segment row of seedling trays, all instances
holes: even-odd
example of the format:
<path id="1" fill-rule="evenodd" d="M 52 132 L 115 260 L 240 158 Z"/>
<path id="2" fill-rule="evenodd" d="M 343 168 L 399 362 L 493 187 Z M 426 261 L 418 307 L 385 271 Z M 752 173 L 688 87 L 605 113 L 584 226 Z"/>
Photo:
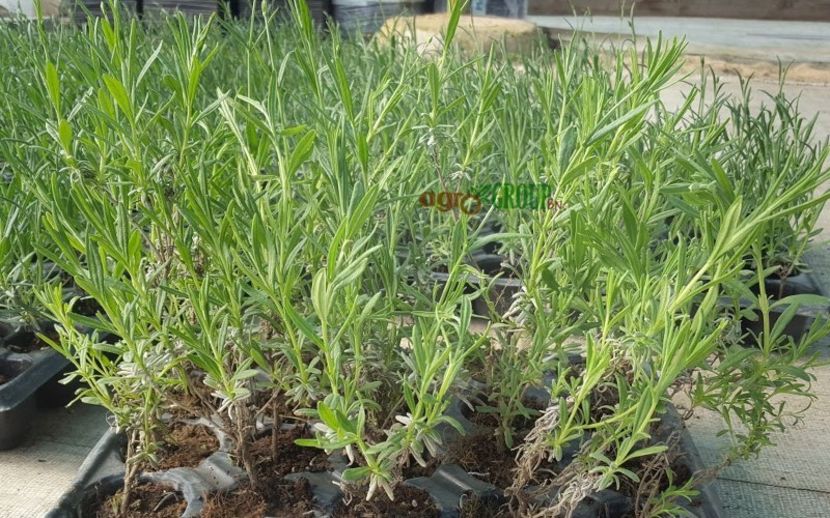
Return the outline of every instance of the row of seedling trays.
<path id="1" fill-rule="evenodd" d="M 472 513 L 478 506 L 497 507 L 503 503 L 505 485 L 509 485 L 510 468 L 503 462 L 512 458 L 511 452 L 497 452 L 486 417 L 474 415 L 469 402 L 486 397 L 486 387 L 478 387 L 478 392 L 471 392 L 467 401 L 455 400 L 448 413 L 465 428 L 465 436 L 448 426 L 442 432 L 444 452 L 432 462 L 429 469 L 411 473 L 404 486 L 425 491 L 431 498 L 429 509 L 412 507 L 413 516 L 436 514 L 446 517 Z M 182 442 L 172 456 L 169 469 L 142 472 L 141 481 L 161 492 L 158 498 L 146 500 L 183 517 L 199 516 L 204 513 L 209 495 L 232 491 L 246 476 L 244 470 L 235 465 L 228 449 L 229 441 L 216 423 L 205 420 L 183 420 L 168 416 L 171 433 L 180 435 Z M 50 348 L 32 330 L 4 327 L 0 347 L 0 449 L 15 448 L 27 436 L 37 407 L 53 407 L 68 404 L 77 385 L 63 385 L 58 382 L 69 369 L 69 361 Z M 339 488 L 340 474 L 350 463 L 342 453 L 309 455 L 308 451 L 293 444 L 293 440 L 311 434 L 310 430 L 294 425 L 282 425 L 276 440 L 290 452 L 286 457 L 301 459 L 298 463 L 289 462 L 276 472 L 284 473 L 286 479 L 277 482 L 287 494 L 299 493 L 298 506 L 312 510 L 319 515 L 337 514 L 343 495 Z M 96 507 L 123 485 L 125 445 L 124 437 L 108 429 L 79 470 L 78 478 L 50 515 L 54 517 L 82 517 L 94 515 Z M 521 282 L 504 269 L 505 258 L 495 254 L 473 255 L 473 263 L 488 279 L 489 289 L 475 300 L 473 312 L 481 318 L 490 315 L 490 306 L 502 312 L 508 309 L 515 294 L 521 290 Z M 666 441 L 672 433 L 680 452 L 675 470 L 688 475 L 703 470 L 703 464 L 679 415 L 671 406 L 661 419 L 656 436 Z M 584 500 L 574 516 L 624 516 L 631 511 L 631 497 L 612 490 L 604 490 Z M 767 278 L 766 290 L 773 300 L 784 296 L 821 293 L 812 276 L 804 273 L 784 280 Z M 786 333 L 797 339 L 807 330 L 815 317 L 828 309 L 819 307 L 802 307 L 786 326 Z M 699 516 L 721 516 L 717 496 L 708 485 L 688 508 Z M 539 390 L 527 395 L 540 408 L 547 406 L 549 395 Z M 748 333 L 759 333 L 759 321 L 744 319 L 742 327 Z M 261 422 L 259 432 L 272 441 L 271 423 Z M 770 313 L 772 325 L 787 307 L 781 307 Z M 432 279 L 437 283 L 446 282 L 446 273 L 435 272 Z M 476 290 L 481 278 L 470 276 L 470 290 Z M 169 487 L 179 494 L 174 498 L 162 487 Z M 313 502 L 303 502 L 303 495 L 312 498 Z"/>

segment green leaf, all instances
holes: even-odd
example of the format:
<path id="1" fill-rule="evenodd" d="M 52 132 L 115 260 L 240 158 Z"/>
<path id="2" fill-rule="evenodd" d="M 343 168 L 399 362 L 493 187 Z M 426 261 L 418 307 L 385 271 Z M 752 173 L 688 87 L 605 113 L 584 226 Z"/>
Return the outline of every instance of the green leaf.
<path id="1" fill-rule="evenodd" d="M 316 137 L 316 134 L 312 131 L 308 131 L 297 143 L 292 152 L 289 164 L 289 174 L 293 175 L 309 157 L 312 153 Z"/>
<path id="2" fill-rule="evenodd" d="M 557 281 L 555 276 L 549 268 L 543 268 L 541 274 L 542 280 L 550 290 L 556 291 L 559 289 L 559 285 Z"/>
<path id="3" fill-rule="evenodd" d="M 349 468 L 343 471 L 341 475 L 342 480 L 346 482 L 354 482 L 359 481 L 371 474 L 371 469 L 368 467 L 358 467 L 356 468 Z"/>
<path id="4" fill-rule="evenodd" d="M 334 430 L 340 430 L 340 425 L 337 416 L 333 409 L 332 409 L 323 402 L 318 402 L 317 408 L 318 414 L 321 420 L 330 428 Z"/>
<path id="5" fill-rule="evenodd" d="M 318 439 L 306 438 L 298 438 L 300 439 L 295 439 L 294 443 L 299 446 L 304 447 L 309 447 L 314 448 L 323 449 L 323 447 Z"/>
<path id="6" fill-rule="evenodd" d="M 127 91 L 123 84 L 116 78 L 109 74 L 103 76 L 104 82 L 108 91 L 119 107 L 129 120 L 133 120 L 133 114 L 132 105 Z"/>
<path id="7" fill-rule="evenodd" d="M 668 449 L 666 445 L 653 445 L 636 451 L 628 455 L 626 460 L 634 459 L 639 457 L 656 455 L 665 451 Z"/>
<path id="8" fill-rule="evenodd" d="M 327 271 L 324 269 L 320 269 L 315 274 L 312 281 L 312 290 L 311 292 L 312 304 L 320 319 L 324 323 L 328 321 L 329 306 L 330 302 L 329 297 L 329 292 L 327 284 Z"/>
<path id="9" fill-rule="evenodd" d="M 774 341 L 783 334 L 789 324 L 795 316 L 799 308 L 798 304 L 792 304 L 787 307 L 777 318 L 771 331 L 771 335 L 770 339 Z"/>
<path id="10" fill-rule="evenodd" d="M 444 40 L 443 56 L 446 56 L 454 38 L 463 11 L 468 4 L 468 0 L 452 0 L 450 4 L 450 14 Z"/>
<path id="11" fill-rule="evenodd" d="M 61 119 L 58 124 L 58 132 L 60 140 L 62 146 L 66 151 L 70 150 L 73 138 L 73 132 L 72 128 L 69 123 L 65 119 Z"/>
<path id="12" fill-rule="evenodd" d="M 797 294 L 785 297 L 770 304 L 770 308 L 774 308 L 791 305 L 800 307 L 803 306 L 811 306 L 826 307 L 830 305 L 830 298 L 821 295 L 813 294 Z"/>
<path id="13" fill-rule="evenodd" d="M 636 107 L 628 112 L 623 116 L 600 128 L 593 132 L 584 145 L 590 147 L 608 134 L 616 130 L 628 122 L 643 114 L 652 107 L 655 101 L 652 101 Z"/>
<path id="14" fill-rule="evenodd" d="M 60 84 L 56 67 L 51 61 L 48 61 L 45 66 L 44 71 L 44 81 L 47 91 L 56 113 L 60 116 L 61 112 L 61 101 Z"/>
<path id="15" fill-rule="evenodd" d="M 323 348 L 324 346 L 323 340 L 303 316 L 296 312 L 296 311 L 290 303 L 285 305 L 285 311 L 288 316 L 290 321 L 296 326 L 304 336 L 313 342 L 318 347 Z"/>

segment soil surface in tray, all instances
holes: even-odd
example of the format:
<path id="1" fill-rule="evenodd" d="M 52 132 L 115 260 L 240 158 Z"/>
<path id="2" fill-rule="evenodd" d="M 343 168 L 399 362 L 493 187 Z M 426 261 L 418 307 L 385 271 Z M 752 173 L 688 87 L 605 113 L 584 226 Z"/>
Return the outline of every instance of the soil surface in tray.
<path id="1" fill-rule="evenodd" d="M 328 455 L 319 450 L 296 446 L 293 440 L 310 435 L 307 431 L 299 427 L 289 431 L 282 431 L 277 439 L 278 458 L 274 462 L 270 433 L 260 437 L 251 447 L 259 485 L 255 488 L 250 484 L 246 484 L 229 493 L 215 495 L 208 499 L 201 518 L 273 517 L 278 518 L 295 518 L 314 511 L 313 491 L 305 479 L 290 482 L 282 477 L 291 473 L 324 471 L 329 469 Z M 437 517 L 439 513 L 427 492 L 401 485 L 396 488 L 396 501 L 390 501 L 381 490 L 370 503 L 365 501 L 365 489 L 356 490 L 340 503 L 333 515 L 340 518 L 403 517 Z"/>
<path id="2" fill-rule="evenodd" d="M 490 483 L 500 488 L 510 487 L 514 479 L 513 471 L 516 467 L 515 452 L 507 449 L 500 449 L 497 444 L 497 439 L 493 432 L 482 431 L 450 446 L 447 457 L 448 461 L 457 464 L 475 477 Z"/>
<path id="3" fill-rule="evenodd" d="M 258 518 L 267 516 L 277 518 L 294 518 L 302 516 L 313 510 L 313 495 L 310 485 L 304 478 L 295 482 L 283 480 L 275 481 L 269 479 L 266 491 L 260 492 L 253 490 L 248 486 L 242 487 L 228 494 L 218 495 L 208 500 L 202 514 L 202 518 L 228 518 L 251 517 Z"/>
<path id="4" fill-rule="evenodd" d="M 503 489 L 512 485 L 515 479 L 516 451 L 499 446 L 496 427 L 497 419 L 494 414 L 473 412 L 464 407 L 465 416 L 480 427 L 479 431 L 450 443 L 443 460 L 458 464 L 473 476 Z M 624 466 L 638 475 L 640 482 L 624 479 L 618 492 L 630 498 L 631 503 L 639 502 L 642 507 L 648 498 L 668 488 L 671 483 L 665 473 L 669 465 L 674 474 L 673 483 L 678 487 L 690 479 L 691 472 L 681 457 L 672 452 L 668 454 L 638 458 Z M 481 500 L 472 495 L 462 502 L 461 516 L 479 518 L 512 516 L 505 501 Z M 618 400 L 616 393 L 606 389 L 595 391 L 592 395 L 593 421 L 599 421 L 611 413 Z M 534 418 L 518 418 L 514 423 L 514 443 L 519 446 L 534 424 Z M 536 472 L 539 476 L 535 483 L 543 482 L 561 471 L 565 464 L 554 463 L 543 460 Z M 607 518 L 627 518 L 629 513 L 608 514 Z M 658 436 L 656 423 L 651 435 Z"/>
<path id="5" fill-rule="evenodd" d="M 12 341 L 6 343 L 6 347 L 11 351 L 18 353 L 27 353 L 50 347 L 50 345 L 44 341 L 33 332 L 22 333 Z M 52 331 L 45 331 L 44 334 L 57 342 L 58 336 L 56 332 Z"/>
<path id="6" fill-rule="evenodd" d="M 178 492 L 166 486 L 152 483 L 142 483 L 133 488 L 131 495 L 131 501 L 127 515 L 131 518 L 179 518 L 186 508 L 186 503 Z M 103 498 L 93 503 L 96 509 L 89 509 L 84 515 L 99 518 L 116 518 L 122 516 L 118 511 L 122 500 L 122 490 L 118 490 L 114 495 Z"/>
<path id="7" fill-rule="evenodd" d="M 480 428 L 480 430 L 449 444 L 445 460 L 459 465 L 479 479 L 486 481 L 500 488 L 507 488 L 513 483 L 514 477 L 513 471 L 516 467 L 515 452 L 508 449 L 499 443 L 504 440 L 497 436 L 498 415 L 493 413 L 475 412 L 465 405 L 461 408 L 464 415 Z M 514 445 L 520 445 L 535 423 L 535 416 L 525 417 L 517 416 L 512 424 Z M 543 410 L 531 401 L 523 401 L 524 405 L 530 409 Z M 488 406 L 493 402 L 485 401 Z"/>
<path id="8" fill-rule="evenodd" d="M 460 511 L 460 518 L 499 518 L 511 515 L 503 497 L 483 498 L 473 494 L 464 497 L 461 504 Z"/>
<path id="9" fill-rule="evenodd" d="M 333 518 L 380 518 L 384 517 L 407 518 L 437 518 L 441 514 L 426 491 L 403 485 L 398 485 L 395 489 L 395 501 L 390 501 L 384 491 L 380 490 L 374 495 L 371 501 L 365 501 L 365 489 L 352 493 L 340 503 L 333 513 Z"/>
<path id="10" fill-rule="evenodd" d="M 18 376 L 28 368 L 28 365 L 23 364 L 16 362 L 0 361 L 0 386 L 10 382 Z"/>
<path id="11" fill-rule="evenodd" d="M 498 448 L 495 436 L 491 431 L 484 431 L 450 445 L 446 460 L 458 464 L 473 476 L 503 489 L 511 486 L 515 478 L 514 470 L 517 466 L 515 458 L 516 451 Z M 640 484 L 625 478 L 619 490 L 620 494 L 630 497 L 633 504 L 637 499 L 637 494 L 641 493 L 640 504 L 644 504 L 651 493 L 657 494 L 669 487 L 670 483 L 664 471 L 666 462 L 670 462 L 674 476 L 673 483 L 678 486 L 689 480 L 691 474 L 687 466 L 679 459 L 670 457 L 658 457 L 639 458 L 624 466 L 640 476 Z M 497 517 L 508 517 L 512 515 L 505 501 L 489 499 L 482 501 L 471 495 L 462 502 L 461 516 L 478 518 Z M 536 473 L 546 473 L 535 482 L 541 482 L 561 471 L 562 467 L 543 460 Z M 627 518 L 634 514 L 609 514 L 604 518 Z"/>
<path id="12" fill-rule="evenodd" d="M 306 479 L 295 481 L 283 480 L 289 473 L 326 471 L 329 467 L 328 456 L 321 450 L 297 446 L 293 440 L 303 437 L 308 437 L 309 433 L 301 427 L 286 431 L 281 431 L 277 437 L 278 458 L 272 458 L 272 438 L 269 432 L 252 443 L 251 451 L 258 480 L 258 488 L 253 488 L 248 482 L 230 493 L 214 495 L 208 499 L 202 514 L 202 518 L 231 518 L 242 517 L 251 518 L 274 517 L 279 518 L 288 517 L 295 518 L 314 509 L 312 491 Z"/>
<path id="13" fill-rule="evenodd" d="M 165 470 L 180 467 L 195 467 L 205 458 L 218 450 L 219 442 L 212 430 L 204 425 L 176 422 L 171 424 L 167 435 L 157 455 L 159 461 L 156 466 L 145 465 L 141 466 L 141 470 L 150 471 Z"/>

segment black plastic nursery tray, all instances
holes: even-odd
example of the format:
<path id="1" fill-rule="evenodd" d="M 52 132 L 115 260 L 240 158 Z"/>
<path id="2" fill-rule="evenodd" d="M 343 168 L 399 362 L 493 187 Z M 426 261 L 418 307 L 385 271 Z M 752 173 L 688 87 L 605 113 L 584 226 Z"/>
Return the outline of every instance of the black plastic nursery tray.
<path id="1" fill-rule="evenodd" d="M 680 461 L 691 474 L 704 472 L 706 467 L 681 416 L 673 405 L 669 404 L 667 411 L 661 418 L 658 434 L 665 437 L 673 433 L 678 433 L 678 446 L 681 453 Z M 711 482 L 698 486 L 699 495 L 684 507 L 695 516 L 702 518 L 716 518 L 725 517 L 720 499 Z"/>
<path id="2" fill-rule="evenodd" d="M 38 405 L 58 406 L 68 403 L 72 389 L 59 385 L 58 380 L 69 364 L 66 359 L 49 347 L 25 352 L 16 352 L 12 346 L 36 339 L 31 332 L 19 332 L 3 338 L 0 344 L 0 375 L 6 382 L 0 385 L 0 450 L 10 449 L 19 445 L 29 430 Z"/>
<path id="3" fill-rule="evenodd" d="M 812 274 L 808 272 L 804 272 L 784 279 L 775 276 L 771 276 L 765 279 L 765 290 L 768 296 L 777 299 L 793 295 L 802 294 L 822 294 L 822 289 Z M 757 293 L 759 291 L 756 285 L 753 290 Z"/>
<path id="4" fill-rule="evenodd" d="M 473 258 L 474 266 L 491 279 L 486 280 L 489 284 L 489 289 L 473 301 L 473 313 L 478 316 L 487 317 L 491 316 L 490 307 L 494 309 L 497 315 L 505 315 L 511 306 L 515 295 L 522 290 L 522 283 L 519 279 L 509 276 L 509 272 L 503 272 L 502 263 L 506 258 L 496 254 L 475 254 Z M 448 282 L 449 274 L 442 272 L 432 272 L 432 280 L 440 285 Z M 478 288 L 480 281 L 478 277 L 471 275 L 466 280 L 471 289 Z"/>
<path id="5" fill-rule="evenodd" d="M 765 293 L 773 302 L 789 296 L 805 294 L 824 295 L 823 290 L 810 273 L 801 273 L 801 274 L 782 279 L 775 277 L 770 277 L 765 280 Z M 797 312 L 784 329 L 784 333 L 797 341 L 808 332 L 814 321 L 819 317 L 830 318 L 830 308 L 825 306 L 803 305 L 798 308 Z M 763 324 L 759 316 L 755 321 L 747 318 L 742 319 L 742 329 L 744 333 L 760 334 L 763 329 Z M 773 326 L 788 307 L 785 305 L 770 309 L 770 326 Z M 757 285 L 752 291 L 759 293 Z"/>
<path id="6" fill-rule="evenodd" d="M 47 518 L 88 518 L 89 503 L 100 501 L 101 496 L 111 495 L 122 486 L 124 473 L 123 453 L 125 446 L 123 437 L 109 429 L 101 438 L 82 465 L 76 480 Z M 245 480 L 245 472 L 233 464 L 228 453 L 229 443 L 226 437 L 214 427 L 220 445 L 219 449 L 192 468 L 178 468 L 141 474 L 139 481 L 159 483 L 171 487 L 187 505 L 180 516 L 187 518 L 199 516 L 210 493 L 231 491 Z M 443 518 L 454 518 L 460 516 L 464 499 L 476 498 L 480 506 L 497 506 L 504 502 L 502 489 L 473 476 L 456 463 L 446 463 L 438 466 L 429 476 L 410 478 L 403 484 L 428 492 Z M 330 470 L 326 471 L 291 473 L 284 478 L 289 481 L 307 480 L 314 496 L 315 517 L 330 517 L 343 498 L 339 485 L 340 475 L 347 466 L 347 460 L 340 454 L 335 453 L 329 457 Z M 609 489 L 585 499 L 579 506 L 574 516 L 584 518 L 610 518 L 625 516 L 630 512 L 632 503 L 630 498 Z M 661 436 L 676 433 L 679 437 L 680 461 L 691 474 L 703 470 L 703 464 L 697 451 L 676 410 L 670 404 L 668 411 L 663 417 L 657 433 Z M 705 486 L 698 497 L 686 507 L 695 516 L 702 518 L 718 518 L 722 516 L 720 501 L 710 486 Z M 469 433 L 474 433 L 477 426 L 463 416 L 461 401 L 456 401 L 449 411 Z M 445 440 L 457 432 L 447 426 Z M 206 420 L 193 421 L 208 426 L 213 426 Z"/>
<path id="7" fill-rule="evenodd" d="M 124 455 L 126 444 L 125 437 L 111 429 L 106 431 L 89 453 L 79 469 L 78 476 L 53 509 L 46 516 L 50 518 L 68 518 L 94 516 L 85 511 L 103 495 L 108 497 L 122 487 L 125 472 Z M 200 515 L 207 495 L 214 492 L 227 491 L 235 487 L 245 476 L 243 471 L 234 465 L 228 453 L 229 445 L 228 438 L 207 420 L 196 420 L 192 422 L 210 427 L 216 434 L 220 448 L 192 468 L 181 467 L 140 474 L 139 481 L 156 483 L 172 487 L 187 504 L 181 517 L 196 517 Z"/>

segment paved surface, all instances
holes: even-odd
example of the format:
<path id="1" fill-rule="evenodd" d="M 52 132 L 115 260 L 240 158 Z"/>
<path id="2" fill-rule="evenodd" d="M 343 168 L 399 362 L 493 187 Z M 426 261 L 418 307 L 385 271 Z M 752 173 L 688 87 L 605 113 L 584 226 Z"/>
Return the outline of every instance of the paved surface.
<path id="1" fill-rule="evenodd" d="M 656 37 L 662 33 L 664 38 L 685 37 L 689 44 L 689 51 L 693 53 L 719 53 L 767 59 L 774 55 L 789 61 L 830 63 L 830 22 L 783 22 L 763 20 L 745 20 L 698 18 L 656 17 L 640 17 L 633 21 L 612 16 L 530 16 L 527 18 L 542 27 L 566 30 L 577 30 L 588 33 L 637 35 L 643 37 Z"/>
<path id="2" fill-rule="evenodd" d="M 823 84 L 830 84 L 830 22 L 785 22 L 762 20 L 741 20 L 708 18 L 642 17 L 633 21 L 612 16 L 530 16 L 527 18 L 554 35 L 567 39 L 576 31 L 592 35 L 605 45 L 617 44 L 636 35 L 638 43 L 642 44 L 646 37 L 655 38 L 661 34 L 665 38 L 685 38 L 687 42 L 687 60 L 693 64 L 703 57 L 720 72 L 734 73 L 776 79 L 780 63 L 790 66 L 789 78 L 801 82 Z"/>
<path id="3" fill-rule="evenodd" d="M 31 434 L 24 444 L 14 450 L 0 451 L 0 518 L 31 518 L 46 515 L 74 479 L 79 466 L 91 448 L 107 428 L 105 413 L 101 408 L 80 404 L 68 409 L 62 408 L 39 412 L 31 429 L 38 432 Z"/>

